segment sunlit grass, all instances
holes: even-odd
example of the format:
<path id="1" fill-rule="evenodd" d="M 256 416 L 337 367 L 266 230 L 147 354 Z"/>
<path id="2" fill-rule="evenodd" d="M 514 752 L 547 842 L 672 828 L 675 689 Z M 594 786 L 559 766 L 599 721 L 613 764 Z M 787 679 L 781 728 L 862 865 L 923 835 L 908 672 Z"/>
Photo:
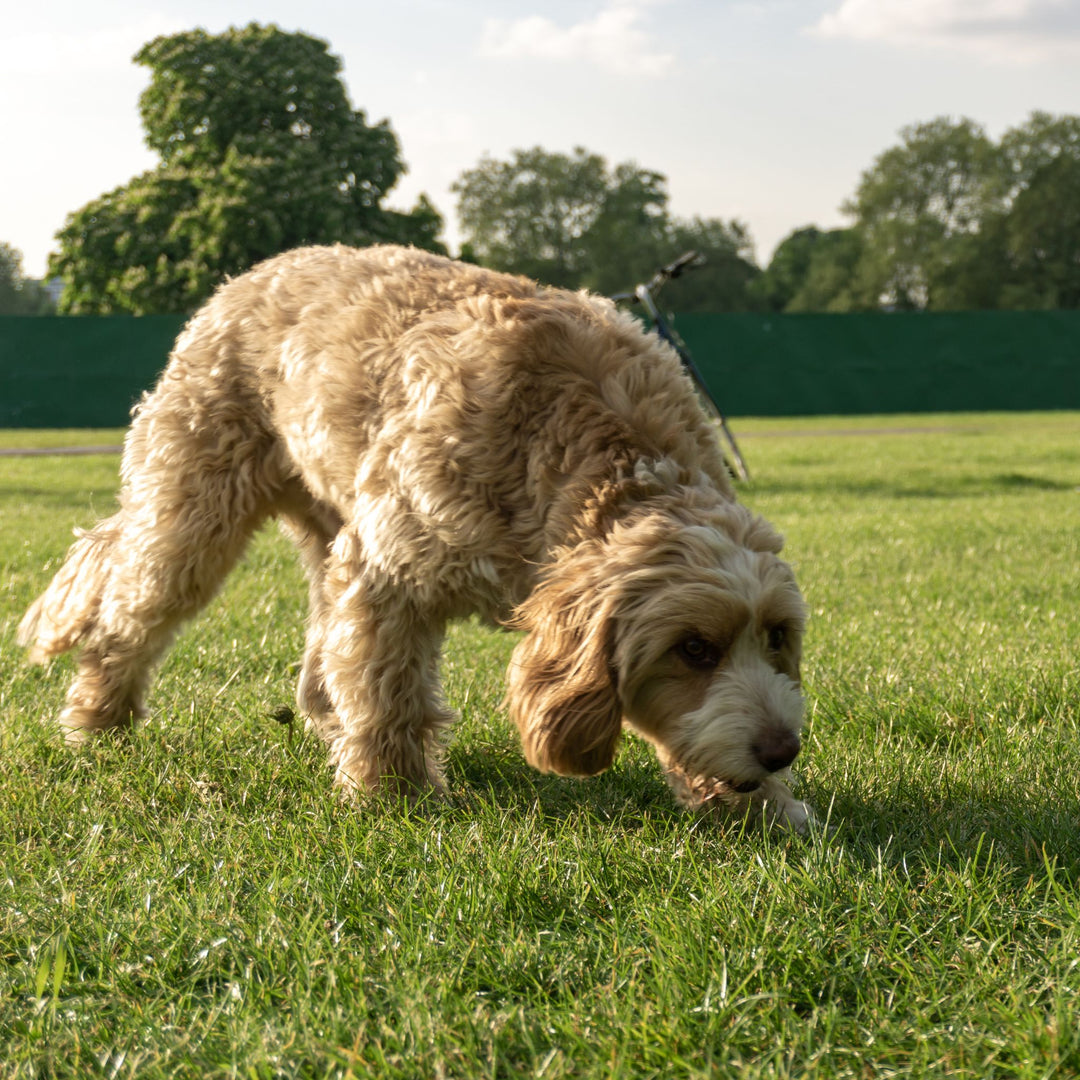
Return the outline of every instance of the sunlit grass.
<path id="1" fill-rule="evenodd" d="M 117 456 L 0 458 L 0 1076 L 759 1077 L 1043 1077 L 1080 1075 L 1080 491 L 1080 415 L 1054 414 L 738 421 L 755 479 L 742 496 L 781 529 L 813 613 L 804 666 L 811 716 L 799 787 L 831 825 L 806 841 L 741 833 L 678 813 L 647 750 L 629 743 L 611 772 L 586 783 L 539 776 L 525 766 L 499 702 L 511 639 L 468 622 L 452 628 L 443 665 L 447 695 L 462 716 L 449 760 L 450 799 L 415 814 L 373 814 L 335 801 L 321 747 L 270 718 L 290 698 L 302 641 L 304 589 L 288 544 L 268 529 L 218 600 L 179 640 L 153 688 L 150 721 L 133 737 L 72 757 L 46 722 L 60 705 L 70 659 L 45 672 L 25 666 L 13 641 L 20 614 L 64 554 L 72 528 L 112 511 Z M 118 443 L 120 432 L 68 433 L 50 445 Z M 0 446 L 30 443 L 29 433 L 2 432 Z"/>

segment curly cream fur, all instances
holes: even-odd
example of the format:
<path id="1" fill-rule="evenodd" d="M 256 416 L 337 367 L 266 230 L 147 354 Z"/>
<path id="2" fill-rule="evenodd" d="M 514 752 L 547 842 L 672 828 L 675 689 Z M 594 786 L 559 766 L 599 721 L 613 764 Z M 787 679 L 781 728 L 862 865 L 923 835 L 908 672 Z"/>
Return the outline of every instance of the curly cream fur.
<path id="1" fill-rule="evenodd" d="M 208 602 L 258 526 L 273 515 L 297 543 L 309 581 L 310 611 L 298 706 L 327 741 L 339 785 L 413 793 L 442 786 L 441 750 L 451 715 L 440 700 L 437 671 L 443 628 L 449 619 L 475 612 L 526 631 L 509 668 L 508 701 L 530 762 L 564 774 L 592 774 L 610 765 L 625 725 L 652 741 L 680 799 L 706 802 L 718 784 L 727 803 L 764 806 L 771 816 L 799 827 L 808 813 L 775 777 L 797 752 L 802 713 L 797 667 L 804 606 L 771 527 L 736 503 L 715 435 L 672 351 L 603 298 L 550 289 L 408 248 L 303 248 L 267 261 L 219 290 L 182 331 L 159 385 L 137 406 L 125 446 L 119 512 L 76 540 L 67 561 L 24 618 L 19 635 L 38 660 L 78 647 L 81 661 L 59 721 L 72 742 L 140 716 L 150 672 L 180 625 Z M 686 662 L 684 642 L 703 638 L 717 662 L 705 668 Z"/>

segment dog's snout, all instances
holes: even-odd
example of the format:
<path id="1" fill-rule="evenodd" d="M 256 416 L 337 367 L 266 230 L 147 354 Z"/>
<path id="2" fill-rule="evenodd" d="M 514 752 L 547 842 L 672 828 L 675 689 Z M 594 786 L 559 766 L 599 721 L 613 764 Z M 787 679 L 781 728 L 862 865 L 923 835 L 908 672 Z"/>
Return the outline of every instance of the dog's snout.
<path id="1" fill-rule="evenodd" d="M 777 771 L 791 764 L 800 751 L 801 745 L 798 735 L 790 730 L 779 728 L 766 728 L 752 746 L 753 754 L 761 766 L 771 772 Z"/>

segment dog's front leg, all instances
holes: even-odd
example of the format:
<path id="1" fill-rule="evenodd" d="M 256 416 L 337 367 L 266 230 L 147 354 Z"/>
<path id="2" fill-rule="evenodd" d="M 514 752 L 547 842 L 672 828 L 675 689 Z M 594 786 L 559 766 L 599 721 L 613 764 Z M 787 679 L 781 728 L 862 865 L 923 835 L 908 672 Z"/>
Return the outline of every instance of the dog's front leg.
<path id="1" fill-rule="evenodd" d="M 776 774 L 766 778 L 758 789 L 747 797 L 749 807 L 758 812 L 769 825 L 793 831 L 797 833 L 806 833 L 816 820 L 813 810 L 807 803 L 796 798 L 787 786 Z"/>
<path id="2" fill-rule="evenodd" d="M 667 763 L 665 767 L 666 777 L 678 802 L 686 808 L 709 812 L 719 812 L 739 818 L 756 821 L 766 826 L 789 830 L 801 834 L 806 833 L 817 819 L 809 805 L 794 796 L 784 781 L 791 779 L 788 769 L 766 777 L 757 789 L 749 793 L 741 793 L 723 782 L 688 777 L 682 769 Z"/>
<path id="3" fill-rule="evenodd" d="M 324 627 L 321 664 L 327 690 L 340 726 L 330 738 L 330 754 L 339 786 L 414 799 L 442 787 L 442 735 L 454 716 L 441 704 L 437 674 L 438 660 L 443 634 L 443 621 L 424 611 L 407 588 L 335 557 L 342 545 L 336 544 L 326 579 L 328 605 Z"/>

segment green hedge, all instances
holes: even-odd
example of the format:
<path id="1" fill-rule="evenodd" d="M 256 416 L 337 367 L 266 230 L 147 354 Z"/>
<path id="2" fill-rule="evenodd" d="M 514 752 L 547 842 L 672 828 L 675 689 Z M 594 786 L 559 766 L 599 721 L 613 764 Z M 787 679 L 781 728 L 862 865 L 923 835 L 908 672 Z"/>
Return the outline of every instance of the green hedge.
<path id="1" fill-rule="evenodd" d="M 924 314 L 782 315 L 686 315 L 675 322 L 725 411 L 734 416 L 856 414 L 893 412 L 1080 409 L 1080 311 Z M 106 427 L 126 425 L 131 404 L 156 381 L 183 321 L 180 317 L 0 317 L 0 427 Z"/>

